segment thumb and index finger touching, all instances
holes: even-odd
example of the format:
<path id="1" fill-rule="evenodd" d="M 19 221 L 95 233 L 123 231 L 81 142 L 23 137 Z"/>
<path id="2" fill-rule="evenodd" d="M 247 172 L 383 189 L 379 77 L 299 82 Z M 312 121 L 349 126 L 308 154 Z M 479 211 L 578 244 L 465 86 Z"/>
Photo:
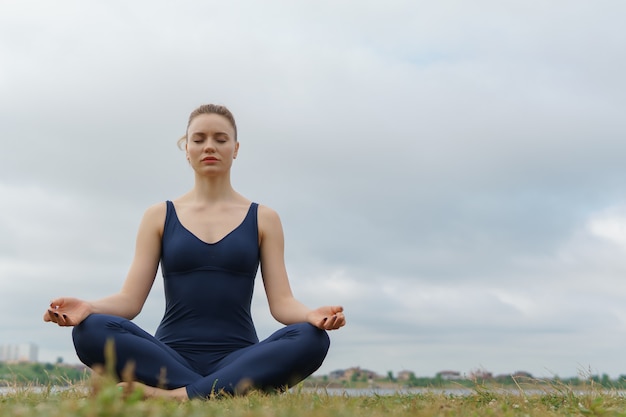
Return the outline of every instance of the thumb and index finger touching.
<path id="1" fill-rule="evenodd" d="M 50 304 L 45 313 L 43 318 L 45 322 L 58 322 L 59 318 L 66 315 L 58 312 L 59 309 L 62 308 L 65 303 L 65 298 L 61 297 L 63 298 L 58 298 L 51 300 Z"/>
<path id="2" fill-rule="evenodd" d="M 331 310 L 332 314 L 334 314 L 339 313 L 344 311 L 342 310 L 344 310 L 342 306 L 331 306 Z"/>
<path id="3" fill-rule="evenodd" d="M 62 307 L 65 303 L 66 300 L 65 297 L 59 297 L 61 298 L 52 299 L 50 303 L 50 308 L 52 308 L 53 309 Z"/>

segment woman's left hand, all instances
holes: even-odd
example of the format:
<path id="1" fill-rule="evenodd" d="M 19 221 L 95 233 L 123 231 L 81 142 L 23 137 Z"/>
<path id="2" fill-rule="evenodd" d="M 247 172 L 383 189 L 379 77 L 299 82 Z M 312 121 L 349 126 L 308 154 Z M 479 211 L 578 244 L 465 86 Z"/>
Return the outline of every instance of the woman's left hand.
<path id="1" fill-rule="evenodd" d="M 307 316 L 308 322 L 321 329 L 326 330 L 335 330 L 345 325 L 346 321 L 343 312 L 343 307 L 339 306 L 324 306 L 310 311 Z"/>

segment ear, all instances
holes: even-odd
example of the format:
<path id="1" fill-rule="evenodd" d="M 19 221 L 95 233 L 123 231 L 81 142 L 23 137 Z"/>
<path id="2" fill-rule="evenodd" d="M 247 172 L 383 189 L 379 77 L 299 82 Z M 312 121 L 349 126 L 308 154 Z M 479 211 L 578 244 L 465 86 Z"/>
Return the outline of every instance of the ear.
<path id="1" fill-rule="evenodd" d="M 240 143 L 237 141 L 235 144 L 235 148 L 233 156 L 233 159 L 237 159 L 236 158 L 238 154 L 239 146 Z"/>

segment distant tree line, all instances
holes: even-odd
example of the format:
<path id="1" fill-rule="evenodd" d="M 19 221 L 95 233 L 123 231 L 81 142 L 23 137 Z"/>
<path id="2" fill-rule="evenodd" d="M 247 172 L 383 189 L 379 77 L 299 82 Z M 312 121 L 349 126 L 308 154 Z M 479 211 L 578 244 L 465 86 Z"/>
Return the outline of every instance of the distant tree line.
<path id="1" fill-rule="evenodd" d="M 368 373 L 352 373 L 349 377 L 338 379 L 326 375 L 310 377 L 304 382 L 309 385 L 354 388 L 361 388 L 394 385 L 399 387 L 414 388 L 445 388 L 464 387 L 471 388 L 477 385 L 517 386 L 530 384 L 535 385 L 542 384 L 554 386 L 565 386 L 578 387 L 595 385 L 608 389 L 626 390 L 626 375 L 621 375 L 616 379 L 611 379 L 608 374 L 596 375 L 591 375 L 584 377 L 561 378 L 557 376 L 550 378 L 535 378 L 530 375 L 504 375 L 492 376 L 488 373 L 483 376 L 460 377 L 452 379 L 437 375 L 433 377 L 417 376 L 412 372 L 402 379 L 394 376 L 392 371 L 389 371 L 386 376 L 377 376 L 373 378 Z"/>
<path id="2" fill-rule="evenodd" d="M 85 379 L 89 376 L 89 371 L 85 368 L 81 366 L 70 366 L 59 363 L 55 364 L 47 363 L 8 363 L 0 362 L 0 386 L 33 385 L 44 385 L 66 386 L 76 383 Z"/>
<path id="3" fill-rule="evenodd" d="M 577 387 L 594 384 L 606 388 L 613 388 L 622 390 L 626 389 L 626 375 L 621 375 L 616 379 L 611 379 L 608 374 L 596 375 L 592 375 L 588 377 L 582 377 L 560 378 L 557 376 L 549 378 L 517 377 L 513 375 L 501 375 L 489 378 L 463 378 L 452 380 L 441 378 L 440 376 L 430 377 L 417 377 L 412 373 L 406 381 L 401 381 L 404 386 L 411 387 L 432 387 L 437 388 L 450 387 L 451 385 L 465 387 L 472 387 L 478 384 L 494 384 L 508 386 L 515 386 L 528 383 L 537 384 L 543 383 L 555 386 L 561 385 Z M 388 380 L 388 377 L 384 379 Z"/>
<path id="4" fill-rule="evenodd" d="M 532 384 L 542 383 L 553 385 L 580 386 L 593 384 L 601 386 L 605 388 L 626 389 L 626 375 L 621 375 L 616 379 L 611 379 L 608 374 L 596 375 L 591 375 L 587 377 L 579 377 L 561 378 L 557 376 L 550 378 L 535 378 L 530 375 L 523 376 L 509 375 L 505 375 L 478 377 L 468 377 L 451 380 L 437 375 L 434 377 L 417 377 L 412 372 L 406 381 L 401 381 L 406 387 L 448 387 L 452 385 L 471 387 L 477 384 L 495 384 L 509 386 L 515 386 L 521 384 L 534 383 Z M 390 372 L 385 379 L 389 381 L 392 376 Z"/>
<path id="5" fill-rule="evenodd" d="M 339 385 L 346 388 L 365 387 L 380 384 L 393 384 L 404 387 L 428 388 L 473 387 L 479 384 L 494 384 L 508 386 L 531 383 L 536 384 L 562 385 L 574 387 L 596 385 L 610 389 L 626 390 L 626 375 L 621 375 L 616 379 L 611 379 L 608 374 L 563 378 L 557 376 L 550 378 L 534 378 L 530 375 L 521 377 L 513 375 L 488 376 L 481 378 L 471 377 L 464 377 L 452 380 L 438 375 L 432 377 L 416 376 L 413 372 L 409 373 L 407 378 L 400 380 L 390 370 L 386 376 L 378 376 L 373 379 L 369 373 L 352 373 L 349 378 L 342 380 L 337 380 L 326 375 L 309 377 L 304 383 L 316 385 Z M 83 381 L 89 377 L 91 371 L 82 365 L 74 366 L 61 363 L 8 363 L 0 362 L 0 386 L 33 385 L 43 385 L 67 386 Z"/>

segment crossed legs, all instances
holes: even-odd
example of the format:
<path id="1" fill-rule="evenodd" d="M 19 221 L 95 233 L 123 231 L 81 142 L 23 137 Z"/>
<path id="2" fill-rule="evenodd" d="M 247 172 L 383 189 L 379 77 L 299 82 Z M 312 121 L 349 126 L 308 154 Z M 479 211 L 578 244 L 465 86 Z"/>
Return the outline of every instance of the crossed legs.
<path id="1" fill-rule="evenodd" d="M 113 316 L 93 314 L 73 329 L 73 340 L 79 358 L 85 365 L 92 367 L 105 364 L 105 346 L 108 339 L 113 341 L 115 360 L 115 371 L 120 380 L 125 367 L 132 362 L 134 366 L 134 379 L 143 385 L 146 396 L 169 396 L 181 399 L 187 398 L 206 398 L 216 393 L 242 394 L 249 388 L 268 390 L 281 390 L 302 380 L 318 369 L 325 357 L 329 346 L 328 333 L 307 323 L 295 324 L 282 328 L 263 341 L 233 352 L 222 359 L 211 373 L 203 375 L 194 370 L 181 355 L 128 320 Z"/>

